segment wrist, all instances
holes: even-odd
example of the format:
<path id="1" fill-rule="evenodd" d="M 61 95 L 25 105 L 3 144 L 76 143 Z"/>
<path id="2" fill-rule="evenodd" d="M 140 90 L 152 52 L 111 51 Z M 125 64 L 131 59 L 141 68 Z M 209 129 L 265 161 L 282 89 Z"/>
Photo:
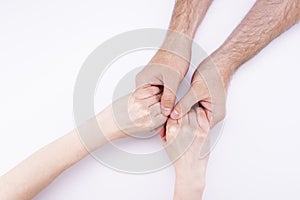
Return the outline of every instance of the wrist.
<path id="1" fill-rule="evenodd" d="M 175 185 L 178 186 L 179 186 L 183 188 L 190 188 L 190 190 L 195 191 L 203 191 L 205 187 L 205 173 L 202 172 L 204 171 L 199 169 L 201 169 L 201 167 L 197 167 L 197 169 L 187 169 L 185 166 L 185 169 L 176 169 L 175 167 L 175 178 L 176 176 Z"/>
<path id="2" fill-rule="evenodd" d="M 172 30 L 168 30 L 168 31 L 161 47 L 161 49 L 162 49 L 174 54 L 175 55 L 179 58 L 183 59 L 189 62 L 191 57 L 192 46 L 193 42 L 193 38 L 179 32 Z"/>
<path id="3" fill-rule="evenodd" d="M 126 136 L 118 127 L 114 120 L 113 111 L 111 105 L 109 105 L 109 106 L 99 113 L 96 117 L 97 121 L 102 133 L 107 140 L 110 141 L 118 139 L 120 139 Z"/>
<path id="4" fill-rule="evenodd" d="M 228 84 L 232 76 L 236 70 L 238 68 L 239 64 L 233 60 L 229 54 L 225 52 L 221 49 L 219 49 L 211 54 L 210 57 L 211 60 L 218 71 L 223 83 L 226 89 L 228 86 Z"/>
<path id="5" fill-rule="evenodd" d="M 205 188 L 205 185 L 200 183 L 194 183 L 189 181 L 181 180 L 176 180 L 175 185 L 176 188 L 181 188 L 186 190 L 187 191 L 196 193 L 201 194 L 202 194 Z M 198 180 L 195 180 L 195 182 L 198 182 Z"/>
<path id="6" fill-rule="evenodd" d="M 201 200 L 204 190 L 205 187 L 204 184 L 199 183 L 201 179 L 197 180 L 194 180 L 192 183 L 190 180 L 182 179 L 177 179 L 177 176 L 176 178 L 174 194 L 174 199 L 177 200 L 183 200 L 181 199 L 188 200 Z"/>
<path id="7" fill-rule="evenodd" d="M 170 68 L 170 69 L 175 71 L 179 76 L 183 78 L 186 74 L 189 68 L 189 61 L 177 54 L 163 49 L 159 49 L 149 63 L 151 65 L 158 65 L 158 66 Z"/>
<path id="8" fill-rule="evenodd" d="M 237 58 L 231 50 L 233 49 L 233 47 L 228 45 L 229 44 L 223 44 L 223 45 L 211 54 L 212 59 L 218 68 L 219 69 L 225 73 L 232 75 L 243 62 L 244 62 L 242 56 L 241 58 Z"/>
<path id="9" fill-rule="evenodd" d="M 193 40 L 196 34 L 196 33 L 198 26 L 199 25 L 197 25 L 193 27 L 188 27 L 190 28 L 185 27 L 186 25 L 186 21 L 182 22 L 182 24 L 178 24 L 178 22 L 176 21 L 171 21 L 168 29 L 173 32 L 176 32 L 183 35 L 192 40 Z"/>

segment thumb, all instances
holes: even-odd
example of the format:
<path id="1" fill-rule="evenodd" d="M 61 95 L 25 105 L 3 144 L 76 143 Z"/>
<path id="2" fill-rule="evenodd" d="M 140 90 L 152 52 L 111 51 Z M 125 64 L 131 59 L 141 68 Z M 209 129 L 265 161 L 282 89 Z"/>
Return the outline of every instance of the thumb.
<path id="1" fill-rule="evenodd" d="M 171 118 L 174 119 L 179 119 L 183 117 L 186 113 L 188 113 L 192 106 L 199 102 L 200 99 L 201 101 L 201 97 L 197 97 L 197 95 L 194 87 L 191 87 L 190 89 L 185 95 L 176 105 L 174 109 L 171 114 Z"/>
<path id="2" fill-rule="evenodd" d="M 163 91 L 161 99 L 161 106 L 162 112 L 165 116 L 169 116 L 171 113 L 171 112 L 173 109 L 176 99 L 176 94 L 182 79 L 182 77 L 175 72 L 169 70 L 168 76 L 164 77 L 164 84 Z"/>
<path id="3" fill-rule="evenodd" d="M 161 99 L 161 106 L 162 112 L 165 116 L 169 116 L 170 115 L 172 110 L 174 106 L 174 104 L 176 100 L 176 96 L 177 86 L 174 91 L 171 89 L 165 86 L 164 85 L 163 93 Z"/>

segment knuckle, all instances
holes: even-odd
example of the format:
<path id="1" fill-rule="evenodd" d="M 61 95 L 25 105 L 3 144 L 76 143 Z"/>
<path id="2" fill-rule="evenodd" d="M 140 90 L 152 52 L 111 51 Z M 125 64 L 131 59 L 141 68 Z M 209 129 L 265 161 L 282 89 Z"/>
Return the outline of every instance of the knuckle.
<path id="1" fill-rule="evenodd" d="M 159 125 L 161 125 L 165 124 L 168 118 L 169 117 L 164 116 L 160 118 L 159 121 Z"/>
<path id="2" fill-rule="evenodd" d="M 151 127 L 151 120 L 148 120 L 150 119 L 146 116 L 142 115 L 138 117 L 134 122 L 135 125 L 139 127 L 144 129 L 147 128 Z"/>
<path id="3" fill-rule="evenodd" d="M 144 106 L 143 103 L 142 103 L 138 101 L 139 102 L 135 102 L 135 105 L 137 109 L 142 110 Z"/>
<path id="4" fill-rule="evenodd" d="M 137 95 L 137 90 L 133 92 L 129 99 L 129 102 L 127 103 L 131 104 L 135 104 L 137 101 L 138 100 Z"/>
<path id="5" fill-rule="evenodd" d="M 138 116 L 146 116 L 150 115 L 150 110 L 144 106 L 145 105 L 139 102 L 137 102 L 133 104 L 132 106 L 131 113 L 132 111 L 133 115 Z"/>
<path id="6" fill-rule="evenodd" d="M 194 93 L 195 96 L 196 94 L 200 93 L 201 89 L 203 92 L 203 90 L 207 91 L 204 89 L 207 89 L 207 87 L 206 83 L 201 80 L 202 81 L 196 80 L 194 80 L 191 85 L 191 88 Z"/>
<path id="7" fill-rule="evenodd" d="M 175 125 L 171 125 L 173 126 L 167 126 L 167 133 L 170 135 L 172 135 L 179 131 L 179 127 Z"/>
<path id="8" fill-rule="evenodd" d="M 157 94 L 159 92 L 159 88 L 157 87 L 150 87 L 146 89 L 146 92 L 152 95 Z"/>
<path id="9" fill-rule="evenodd" d="M 146 108 L 142 108 L 140 112 L 142 113 L 142 116 L 149 117 L 150 117 L 150 113 L 149 109 Z"/>
<path id="10" fill-rule="evenodd" d="M 141 110 L 143 106 L 140 102 L 135 102 L 133 106 L 133 109 L 138 112 L 141 112 Z"/>

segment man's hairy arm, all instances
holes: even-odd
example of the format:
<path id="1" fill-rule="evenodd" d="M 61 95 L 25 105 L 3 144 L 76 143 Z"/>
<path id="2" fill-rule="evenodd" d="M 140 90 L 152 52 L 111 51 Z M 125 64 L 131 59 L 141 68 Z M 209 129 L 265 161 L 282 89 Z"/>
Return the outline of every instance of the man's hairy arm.
<path id="1" fill-rule="evenodd" d="M 293 25 L 300 19 L 300 0 L 258 0 L 236 29 L 232 33 L 218 50 L 213 53 L 212 57 L 217 66 L 220 66 L 221 73 L 225 71 L 225 80 L 229 76 L 242 64 L 254 56 L 274 39 Z M 222 68 L 223 65 L 226 68 Z"/>
<path id="2" fill-rule="evenodd" d="M 171 116 L 174 120 L 180 118 L 187 113 L 194 104 L 198 102 L 202 105 L 206 113 L 209 117 L 212 125 L 223 119 L 225 115 L 225 103 L 224 98 L 215 97 L 213 100 L 208 89 L 203 76 L 207 71 L 207 69 L 212 69 L 212 65 L 217 67 L 223 86 L 226 91 L 231 76 L 239 66 L 254 56 L 274 39 L 297 22 L 300 18 L 300 0 L 257 0 L 255 4 L 241 22 L 223 44 L 210 56 L 201 63 L 195 73 L 192 80 L 192 86 L 185 96 L 179 101 L 172 113 Z M 212 109 L 219 105 L 218 109 Z"/>
<path id="3" fill-rule="evenodd" d="M 163 93 L 161 99 L 161 105 L 163 114 L 167 116 L 171 113 L 176 99 L 176 92 L 183 78 L 186 74 L 189 68 L 189 62 L 191 54 L 192 39 L 194 38 L 198 27 L 202 21 L 212 1 L 213 0 L 177 0 L 175 4 L 169 27 L 169 31 L 161 47 L 148 64 L 136 77 L 136 82 L 138 87 L 142 85 L 159 85 L 163 87 Z"/>
<path id="4" fill-rule="evenodd" d="M 177 0 L 177 1 L 174 8 L 173 13 L 169 27 L 169 29 L 186 35 L 190 37 L 190 38 L 194 38 L 196 32 L 199 25 L 203 19 L 212 1 L 213 0 Z"/>

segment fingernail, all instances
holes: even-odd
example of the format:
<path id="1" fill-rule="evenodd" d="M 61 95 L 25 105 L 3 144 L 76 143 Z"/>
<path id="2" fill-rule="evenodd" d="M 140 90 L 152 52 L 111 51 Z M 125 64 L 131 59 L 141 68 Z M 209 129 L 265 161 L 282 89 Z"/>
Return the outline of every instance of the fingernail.
<path id="1" fill-rule="evenodd" d="M 162 107 L 162 112 L 165 116 L 169 116 L 171 112 L 171 109 L 170 108 L 166 108 Z"/>
<path id="2" fill-rule="evenodd" d="M 176 119 L 179 117 L 179 113 L 175 110 L 174 110 L 171 115 L 171 118 Z"/>

